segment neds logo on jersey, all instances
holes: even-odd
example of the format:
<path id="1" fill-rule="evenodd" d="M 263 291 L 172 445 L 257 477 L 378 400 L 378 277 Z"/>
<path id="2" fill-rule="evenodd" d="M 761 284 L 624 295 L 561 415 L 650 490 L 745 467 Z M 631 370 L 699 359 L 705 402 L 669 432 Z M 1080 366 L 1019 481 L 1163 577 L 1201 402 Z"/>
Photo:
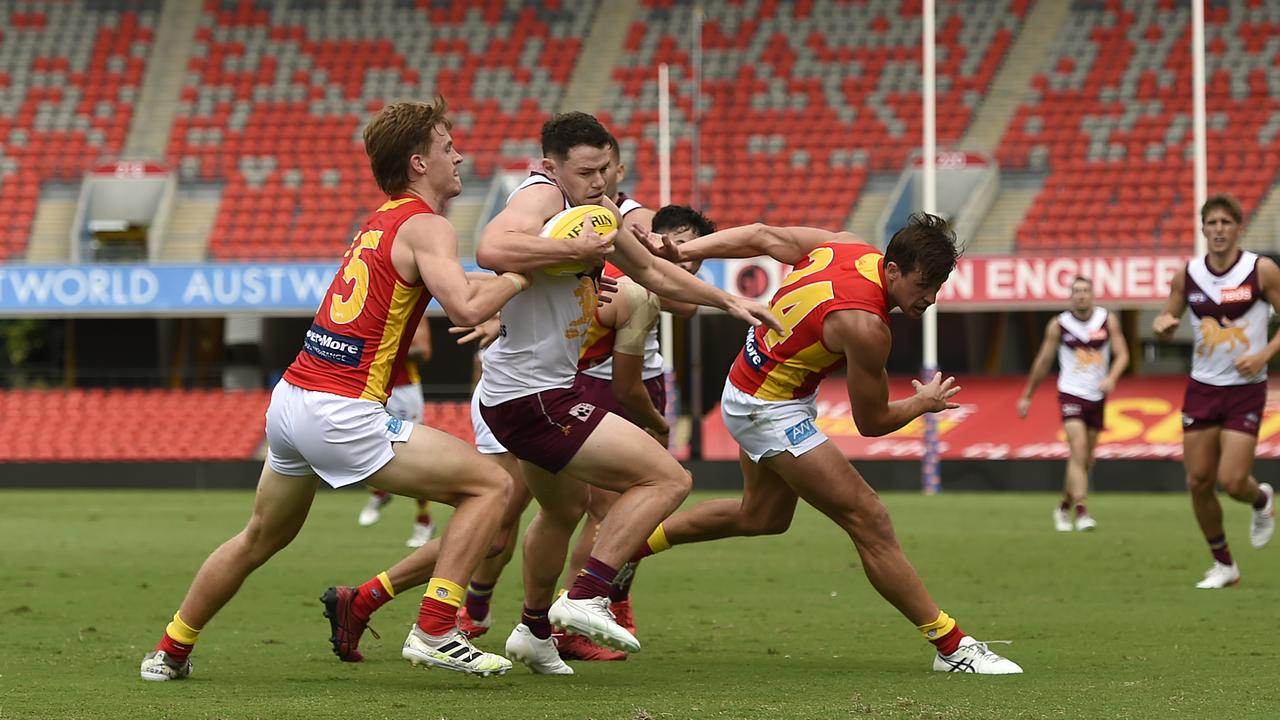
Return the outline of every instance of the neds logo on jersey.
<path id="1" fill-rule="evenodd" d="M 326 361 L 353 367 L 358 367 L 363 353 L 365 341 L 340 334 L 313 324 L 306 334 L 303 347 L 304 351 Z"/>
<path id="2" fill-rule="evenodd" d="M 1249 302 L 1253 300 L 1252 287 L 1247 285 L 1234 288 L 1226 288 L 1221 291 L 1221 303 Z"/>

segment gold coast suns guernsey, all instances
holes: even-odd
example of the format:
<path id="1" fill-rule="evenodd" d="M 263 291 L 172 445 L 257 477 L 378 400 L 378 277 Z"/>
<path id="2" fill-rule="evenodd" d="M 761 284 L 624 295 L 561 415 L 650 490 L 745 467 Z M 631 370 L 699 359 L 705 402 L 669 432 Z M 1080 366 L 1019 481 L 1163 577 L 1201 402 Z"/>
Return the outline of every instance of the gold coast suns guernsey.
<path id="1" fill-rule="evenodd" d="M 385 404 L 393 381 L 393 368 L 404 363 L 413 333 L 431 297 L 421 280 L 411 284 L 402 278 L 392 265 L 391 252 L 398 229 L 410 216 L 434 212 L 421 198 L 396 195 L 369 216 L 355 236 L 305 338 L 302 351 L 286 371 L 283 380 L 301 388 Z"/>
<path id="2" fill-rule="evenodd" d="M 730 370 L 729 381 L 742 392 L 767 401 L 782 401 L 806 397 L 814 393 L 822 379 L 845 364 L 845 355 L 829 351 L 823 341 L 823 321 L 830 312 L 849 309 L 862 310 L 873 314 L 888 324 L 888 303 L 883 272 L 883 255 L 873 247 L 858 243 L 827 243 L 816 247 L 784 278 L 769 306 L 783 327 L 781 334 L 762 325 L 749 330 L 744 348 Z"/>

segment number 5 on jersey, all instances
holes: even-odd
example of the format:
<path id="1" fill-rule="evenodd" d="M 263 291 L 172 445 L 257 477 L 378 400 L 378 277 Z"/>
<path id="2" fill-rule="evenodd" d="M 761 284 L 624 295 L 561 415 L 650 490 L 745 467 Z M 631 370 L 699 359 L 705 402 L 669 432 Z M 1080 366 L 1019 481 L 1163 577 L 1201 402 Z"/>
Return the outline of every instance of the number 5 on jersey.
<path id="1" fill-rule="evenodd" d="M 353 282 L 349 295 L 345 298 L 336 292 L 331 295 L 330 318 L 335 324 L 347 324 L 359 317 L 365 306 L 369 288 L 369 267 L 360 257 L 363 250 L 378 248 L 383 232 L 379 230 L 363 232 L 349 249 L 346 261 L 343 266 L 341 276 L 344 282 Z"/>

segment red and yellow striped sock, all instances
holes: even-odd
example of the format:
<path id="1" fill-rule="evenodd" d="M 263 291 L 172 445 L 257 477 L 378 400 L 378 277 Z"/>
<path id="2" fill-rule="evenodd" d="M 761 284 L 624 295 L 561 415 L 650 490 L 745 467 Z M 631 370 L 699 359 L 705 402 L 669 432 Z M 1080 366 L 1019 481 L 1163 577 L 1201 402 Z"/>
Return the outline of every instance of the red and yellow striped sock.
<path id="1" fill-rule="evenodd" d="M 457 584 L 445 579 L 433 577 L 429 582 L 421 604 L 418 625 L 423 632 L 433 636 L 444 636 L 456 627 L 458 610 L 464 601 L 465 590 Z"/>
<path id="2" fill-rule="evenodd" d="M 637 561 L 641 559 L 670 549 L 672 546 L 667 538 L 663 525 L 660 523 L 646 541 L 632 557 L 631 561 Z"/>
<path id="3" fill-rule="evenodd" d="M 937 619 L 929 624 L 917 626 L 924 638 L 933 644 L 939 653 L 945 656 L 953 654 L 958 647 L 961 640 L 966 636 L 964 632 L 960 630 L 956 622 L 944 612 L 940 611 Z"/>
<path id="4" fill-rule="evenodd" d="M 200 630 L 191 627 L 182 620 L 179 613 L 175 612 L 172 622 L 168 625 L 162 638 L 154 648 L 158 651 L 163 651 L 172 659 L 180 663 L 188 658 L 199 636 Z"/>

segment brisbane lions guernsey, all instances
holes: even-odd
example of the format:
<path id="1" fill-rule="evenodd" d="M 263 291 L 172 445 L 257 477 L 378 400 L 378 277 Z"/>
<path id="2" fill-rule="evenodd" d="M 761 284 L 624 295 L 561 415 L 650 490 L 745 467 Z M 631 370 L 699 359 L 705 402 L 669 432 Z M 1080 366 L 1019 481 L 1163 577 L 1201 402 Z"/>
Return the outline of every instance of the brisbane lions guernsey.
<path id="1" fill-rule="evenodd" d="M 1107 323 L 1108 311 L 1101 307 L 1095 307 L 1089 318 L 1082 321 L 1070 311 L 1064 311 L 1057 318 L 1061 333 L 1058 355 L 1060 370 L 1057 386 L 1059 391 L 1084 400 L 1099 402 L 1104 397 L 1101 386 L 1109 370 L 1111 352 L 1109 333 Z"/>
<path id="2" fill-rule="evenodd" d="M 1207 385 L 1221 386 L 1254 384 L 1266 380 L 1266 366 L 1256 375 L 1243 377 L 1233 364 L 1237 358 L 1260 351 L 1268 342 L 1268 304 L 1261 292 L 1257 269 L 1258 255 L 1243 250 L 1236 262 L 1222 274 L 1215 273 L 1208 264 L 1206 255 L 1189 262 L 1185 272 L 1184 294 L 1194 322 L 1194 347 L 1191 378 Z"/>
<path id="3" fill-rule="evenodd" d="M 302 350 L 284 374 L 284 380 L 297 387 L 385 404 L 392 385 L 393 367 L 404 362 L 415 329 L 431 297 L 422 281 L 406 282 L 393 267 L 391 253 L 398 229 L 410 216 L 434 212 L 421 198 L 397 195 L 386 202 L 367 218 L 355 236 L 305 338 Z"/>
<path id="4" fill-rule="evenodd" d="M 575 276 L 555 276 L 539 271 L 529 272 L 530 287 L 506 302 L 501 311 L 500 337 L 481 354 L 482 373 L 478 391 L 482 403 L 489 407 L 547 390 L 573 387 L 581 348 L 595 314 L 599 269 Z M 540 173 L 533 173 L 508 196 L 508 203 L 517 193 L 535 185 L 548 184 L 560 189 L 552 179 Z M 565 210 L 573 206 L 561 189 Z"/>
<path id="5" fill-rule="evenodd" d="M 883 271 L 883 255 L 873 247 L 859 243 L 827 243 L 816 247 L 783 280 L 769 307 L 785 329 L 781 334 L 764 326 L 749 329 L 744 348 L 730 370 L 729 381 L 742 392 L 764 400 L 781 401 L 806 397 L 814 393 L 822 379 L 845 364 L 845 355 L 830 351 L 823 342 L 823 321 L 829 312 L 851 309 L 863 310 L 875 315 L 888 325 L 888 302 Z"/>

